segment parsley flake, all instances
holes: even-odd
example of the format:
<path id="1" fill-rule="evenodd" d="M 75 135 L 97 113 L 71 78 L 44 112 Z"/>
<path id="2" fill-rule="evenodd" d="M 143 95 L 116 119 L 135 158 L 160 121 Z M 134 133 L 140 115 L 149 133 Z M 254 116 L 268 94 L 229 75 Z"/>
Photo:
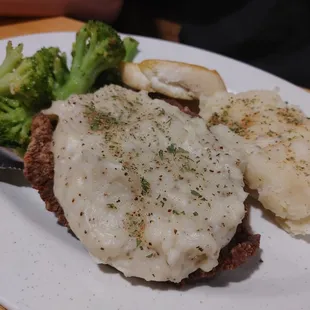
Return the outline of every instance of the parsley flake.
<path id="1" fill-rule="evenodd" d="M 193 190 L 191 190 L 191 194 L 195 196 L 200 197 L 201 196 L 197 191 Z"/>
<path id="2" fill-rule="evenodd" d="M 162 108 L 159 114 L 159 116 L 164 115 L 165 115 L 165 110 L 163 109 Z"/>
<path id="3" fill-rule="evenodd" d="M 176 147 L 176 144 L 173 143 L 167 147 L 167 151 L 172 154 L 175 155 L 178 153 L 187 153 L 189 152 L 180 147 Z"/>
<path id="4" fill-rule="evenodd" d="M 167 147 L 167 151 L 170 153 L 175 154 L 176 152 L 176 147 L 174 143 L 172 144 Z"/>
<path id="5" fill-rule="evenodd" d="M 199 198 L 203 201 L 207 201 L 206 198 L 205 198 L 198 192 L 194 190 L 191 190 L 191 194 L 198 197 Z"/>
<path id="6" fill-rule="evenodd" d="M 145 195 L 149 193 L 150 189 L 150 184 L 143 176 L 141 179 L 142 195 Z"/>

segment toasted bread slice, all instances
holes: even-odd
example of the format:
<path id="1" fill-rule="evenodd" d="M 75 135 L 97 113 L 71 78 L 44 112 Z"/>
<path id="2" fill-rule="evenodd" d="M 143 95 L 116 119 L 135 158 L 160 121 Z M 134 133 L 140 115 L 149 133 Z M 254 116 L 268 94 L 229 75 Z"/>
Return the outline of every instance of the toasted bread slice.
<path id="1" fill-rule="evenodd" d="M 140 63 L 123 63 L 121 66 L 121 74 L 123 82 L 131 88 L 139 90 L 145 90 L 151 92 L 155 92 L 174 98 L 188 100 L 199 99 L 200 95 L 203 94 L 209 96 L 217 92 L 226 91 L 225 85 L 221 77 L 217 71 L 208 69 L 204 67 L 186 63 L 164 60 L 158 60 L 148 59 L 150 60 L 145 60 Z"/>

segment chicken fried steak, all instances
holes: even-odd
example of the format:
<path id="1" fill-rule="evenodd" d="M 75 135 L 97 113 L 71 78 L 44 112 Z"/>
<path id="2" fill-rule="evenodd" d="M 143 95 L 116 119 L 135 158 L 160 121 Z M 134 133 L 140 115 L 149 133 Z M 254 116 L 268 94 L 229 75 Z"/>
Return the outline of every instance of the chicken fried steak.
<path id="1" fill-rule="evenodd" d="M 72 229 L 72 222 L 68 221 L 65 215 L 68 211 L 64 212 L 64 208 L 60 204 L 54 194 L 55 164 L 58 155 L 54 155 L 53 150 L 54 144 L 53 133 L 55 129 L 53 122 L 49 116 L 42 114 L 38 114 L 34 119 L 32 125 L 32 135 L 30 144 L 27 152 L 25 156 L 25 175 L 35 189 L 37 189 L 48 210 L 55 213 L 60 224 L 73 230 L 74 234 L 77 235 L 76 229 Z M 230 237 L 228 242 L 221 248 L 217 262 L 208 271 L 204 271 L 198 266 L 205 266 L 197 264 L 198 267 L 194 269 L 186 275 L 177 269 L 178 275 L 174 277 L 172 272 L 170 276 L 167 270 L 165 275 L 160 271 L 157 276 L 156 281 L 170 281 L 178 283 L 194 282 L 212 277 L 220 271 L 235 269 L 256 253 L 259 246 L 260 236 L 252 234 L 247 224 L 247 212 L 243 211 L 245 215 L 241 223 L 237 226 L 235 236 Z M 197 191 L 193 190 L 190 192 L 194 196 L 194 200 L 199 198 L 203 202 L 208 200 L 202 197 Z M 198 218 L 198 213 L 194 212 L 190 219 L 195 224 Z M 139 251 L 139 255 L 144 252 L 139 250 L 142 241 L 137 239 L 137 248 L 132 251 Z M 179 216 L 181 211 L 173 211 L 175 217 Z M 182 211 L 181 215 L 184 214 L 184 222 L 188 214 Z M 146 271 L 146 276 L 138 275 L 152 281 L 148 276 Z M 117 209 L 114 205 L 109 204 L 110 209 Z M 175 234 L 180 232 L 183 226 L 179 226 L 179 231 L 175 230 Z M 199 228 L 196 232 L 200 232 L 204 228 Z M 167 254 L 158 252 L 158 256 Z M 203 251 L 202 247 L 198 246 L 197 249 Z M 169 108 L 166 107 L 166 113 L 169 113 Z M 113 266 L 113 263 L 102 261 Z M 152 245 L 149 241 L 150 248 L 148 250 L 152 249 Z M 182 148 L 181 156 L 185 152 Z M 147 258 L 153 258 L 153 256 L 148 255 Z M 201 256 L 200 263 L 204 257 L 205 256 Z M 178 109 L 173 108 L 173 113 Z M 170 156 L 168 151 L 166 157 Z M 240 195 L 245 196 L 240 191 Z M 81 235 L 76 236 L 80 239 Z M 159 157 L 163 157 L 161 153 Z M 221 229 L 225 229 L 224 225 Z M 81 240 L 83 244 L 86 243 Z"/>

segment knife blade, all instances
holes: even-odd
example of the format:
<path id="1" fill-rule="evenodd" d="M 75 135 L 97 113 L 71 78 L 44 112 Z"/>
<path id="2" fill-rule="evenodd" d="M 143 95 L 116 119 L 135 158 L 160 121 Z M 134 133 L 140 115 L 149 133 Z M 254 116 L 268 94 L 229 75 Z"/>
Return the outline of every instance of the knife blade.
<path id="1" fill-rule="evenodd" d="M 23 170 L 24 167 L 23 160 L 13 152 L 11 150 L 1 147 L 0 148 L 0 169 L 8 169 L 19 170 Z"/>

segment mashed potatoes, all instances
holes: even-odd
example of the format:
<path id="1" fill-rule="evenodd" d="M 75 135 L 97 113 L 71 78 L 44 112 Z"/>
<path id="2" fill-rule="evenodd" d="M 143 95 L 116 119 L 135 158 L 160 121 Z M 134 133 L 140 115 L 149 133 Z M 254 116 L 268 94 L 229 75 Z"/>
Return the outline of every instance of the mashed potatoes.
<path id="1" fill-rule="evenodd" d="M 310 121 L 300 109 L 283 102 L 277 93 L 270 91 L 251 91 L 235 95 L 228 93 L 220 93 L 210 98 L 202 97 L 200 104 L 200 115 L 207 120 L 211 130 L 230 151 L 230 153 L 239 158 L 244 172 L 246 181 L 250 188 L 258 190 L 260 200 L 265 208 L 269 209 L 274 213 L 279 224 L 287 231 L 293 234 L 310 234 Z"/>

